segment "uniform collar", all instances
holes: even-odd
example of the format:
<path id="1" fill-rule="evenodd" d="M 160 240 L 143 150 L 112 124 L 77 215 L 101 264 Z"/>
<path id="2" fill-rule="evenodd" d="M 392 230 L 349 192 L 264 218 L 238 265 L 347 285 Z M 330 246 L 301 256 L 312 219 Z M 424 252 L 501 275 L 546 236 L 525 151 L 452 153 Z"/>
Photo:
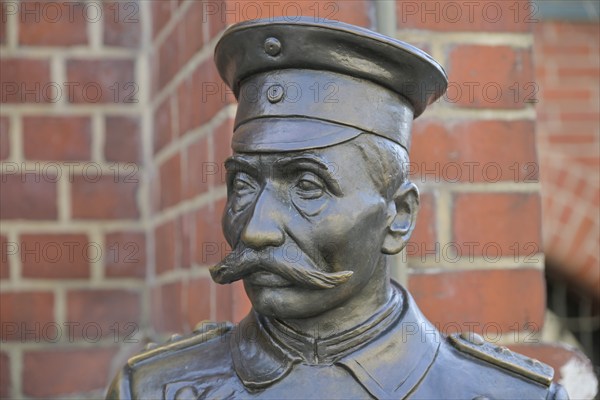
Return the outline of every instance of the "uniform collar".
<path id="1" fill-rule="evenodd" d="M 234 367 L 239 378 L 248 389 L 253 390 L 263 389 L 281 380 L 292 370 L 294 365 L 301 362 L 310 363 L 315 360 L 307 359 L 307 355 L 317 353 L 319 362 L 334 364 L 348 370 L 359 383 L 375 398 L 402 398 L 416 387 L 435 359 L 441 340 L 441 336 L 419 311 L 410 295 L 400 286 L 393 281 L 395 294 L 383 310 L 355 330 L 328 339 L 320 340 L 316 350 L 309 351 L 310 341 L 295 332 L 281 330 L 283 325 L 267 321 L 259 316 L 253 311 L 244 319 L 229 340 Z"/>
<path id="2" fill-rule="evenodd" d="M 362 324 L 344 332 L 323 338 L 317 338 L 305 335 L 295 330 L 284 322 L 259 316 L 259 320 L 265 328 L 266 332 L 286 350 L 302 359 L 304 363 L 312 365 L 328 365 L 332 364 L 361 347 L 368 344 L 397 322 L 402 310 L 401 305 L 402 301 L 400 292 L 393 290 L 389 300 L 378 312 Z"/>

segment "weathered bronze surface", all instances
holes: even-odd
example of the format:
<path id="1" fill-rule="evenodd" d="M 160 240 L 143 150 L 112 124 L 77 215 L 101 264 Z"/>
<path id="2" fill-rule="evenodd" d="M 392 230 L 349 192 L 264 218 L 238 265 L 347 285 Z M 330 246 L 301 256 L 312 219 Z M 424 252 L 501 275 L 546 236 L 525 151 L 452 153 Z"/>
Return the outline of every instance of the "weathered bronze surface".
<path id="1" fill-rule="evenodd" d="M 418 189 L 407 178 L 408 153 L 412 120 L 445 92 L 448 78 L 440 65 L 423 52 L 407 44 L 364 29 L 338 22 L 303 20 L 292 22 L 284 20 L 243 22 L 229 29 L 216 47 L 215 59 L 223 80 L 232 88 L 239 101 L 232 146 L 235 154 L 225 163 L 228 171 L 228 200 L 223 218 L 224 233 L 234 252 L 210 270 L 214 281 L 224 284 L 242 279 L 254 309 L 239 325 L 221 324 L 201 326 L 195 333 L 132 358 L 114 380 L 107 398 L 168 399 L 486 399 L 542 399 L 567 398 L 563 389 L 551 383 L 553 372 L 549 366 L 488 343 L 471 331 L 445 339 L 422 315 L 408 292 L 390 279 L 386 258 L 401 251 L 413 230 L 419 202 Z"/>

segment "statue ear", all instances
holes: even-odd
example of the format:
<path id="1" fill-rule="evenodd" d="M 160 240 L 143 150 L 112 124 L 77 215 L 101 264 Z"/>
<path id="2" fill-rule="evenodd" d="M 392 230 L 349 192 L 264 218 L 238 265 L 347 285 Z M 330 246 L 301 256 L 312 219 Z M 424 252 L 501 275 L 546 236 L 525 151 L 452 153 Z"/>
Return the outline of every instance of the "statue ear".
<path id="1" fill-rule="evenodd" d="M 397 254 L 404 248 L 414 228 L 419 205 L 419 193 L 417 188 L 411 181 L 406 181 L 396 192 L 388 205 L 388 219 L 387 232 L 383 243 L 382 250 L 383 254 Z"/>

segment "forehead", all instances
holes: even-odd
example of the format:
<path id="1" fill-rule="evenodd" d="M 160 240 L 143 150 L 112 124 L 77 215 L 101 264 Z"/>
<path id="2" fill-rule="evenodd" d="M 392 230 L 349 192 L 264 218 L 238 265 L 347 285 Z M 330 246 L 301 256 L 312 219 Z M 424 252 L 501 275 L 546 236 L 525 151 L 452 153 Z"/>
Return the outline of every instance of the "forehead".
<path id="1" fill-rule="evenodd" d="M 353 163 L 363 161 L 355 147 L 347 142 L 327 147 L 295 151 L 269 152 L 234 152 L 233 160 L 238 160 L 247 161 L 262 166 L 275 166 L 282 167 L 286 165 L 300 163 L 313 163 L 319 165 L 327 169 L 342 165 L 350 165 Z"/>

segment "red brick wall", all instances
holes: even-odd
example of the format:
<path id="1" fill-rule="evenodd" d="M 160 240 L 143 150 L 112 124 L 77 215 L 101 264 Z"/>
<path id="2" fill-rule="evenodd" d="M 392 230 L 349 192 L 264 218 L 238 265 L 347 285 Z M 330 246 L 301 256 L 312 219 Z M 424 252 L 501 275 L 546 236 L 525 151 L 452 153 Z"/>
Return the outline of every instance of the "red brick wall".
<path id="1" fill-rule="evenodd" d="M 450 82 L 447 94 L 415 122 L 411 152 L 414 179 L 420 187 L 424 200 L 416 232 L 403 260 L 408 266 L 408 286 L 425 313 L 445 333 L 472 328 L 494 339 L 497 332 L 519 337 L 521 332 L 541 330 L 545 308 L 543 272 L 544 259 L 541 248 L 541 215 L 536 152 L 534 99 L 529 88 L 535 84 L 532 51 L 534 22 L 528 18 L 528 2 L 404 2 L 396 2 L 398 37 L 422 46 L 447 69 Z"/>
<path id="2" fill-rule="evenodd" d="M 116 355 L 120 349 L 131 345 L 129 335 L 140 341 L 148 310 L 145 297 L 147 217 L 148 211 L 145 189 L 147 185 L 146 171 L 143 163 L 146 97 L 144 56 L 141 50 L 143 10 L 138 2 L 59 2 L 3 1 L 0 30 L 1 62 L 0 156 L 2 163 L 0 206 L 2 245 L 0 275 L 0 398 L 40 398 L 103 394 Z"/>
<path id="3" fill-rule="evenodd" d="M 540 87 L 540 100 L 538 112 L 538 125 L 544 225 L 543 230 L 546 255 L 558 272 L 584 289 L 591 295 L 600 296 L 600 218 L 598 211 L 600 202 L 600 30 L 597 23 L 581 23 L 548 21 L 537 25 L 535 31 L 535 49 L 537 81 Z"/>
<path id="4" fill-rule="evenodd" d="M 3 95 L 0 116 L 0 156 L 2 160 L 0 297 L 3 342 L 0 354 L 0 395 L 18 398 L 75 395 L 101 395 L 110 375 L 147 341 L 161 340 L 171 332 L 188 332 L 203 319 L 238 321 L 250 307 L 240 284 L 222 287 L 211 282 L 207 268 L 228 251 L 219 224 L 226 194 L 222 165 L 229 152 L 235 99 L 220 80 L 211 59 L 215 44 L 227 24 L 258 16 L 302 14 L 336 19 L 375 28 L 375 4 L 366 0 L 330 2 L 253 2 L 214 2 L 167 1 L 104 3 L 102 19 L 94 20 L 93 15 L 55 18 L 49 2 L 11 8 L 14 3 L 4 1 L 1 30 Z M 509 2 L 478 2 L 473 10 L 460 3 L 461 19 L 441 2 L 398 2 L 396 6 L 397 36 L 427 50 L 446 67 L 451 80 L 450 92 L 415 123 L 411 153 L 413 177 L 423 194 L 419 225 L 405 255 L 397 258 L 393 272 L 412 291 L 427 315 L 445 331 L 474 328 L 493 339 L 497 328 L 511 339 L 522 340 L 522 332 L 541 328 L 544 307 L 541 214 L 536 153 L 536 122 L 532 48 L 534 23 L 529 21 L 526 2 L 511 10 Z M 55 83 L 64 93 L 55 101 Z"/>

